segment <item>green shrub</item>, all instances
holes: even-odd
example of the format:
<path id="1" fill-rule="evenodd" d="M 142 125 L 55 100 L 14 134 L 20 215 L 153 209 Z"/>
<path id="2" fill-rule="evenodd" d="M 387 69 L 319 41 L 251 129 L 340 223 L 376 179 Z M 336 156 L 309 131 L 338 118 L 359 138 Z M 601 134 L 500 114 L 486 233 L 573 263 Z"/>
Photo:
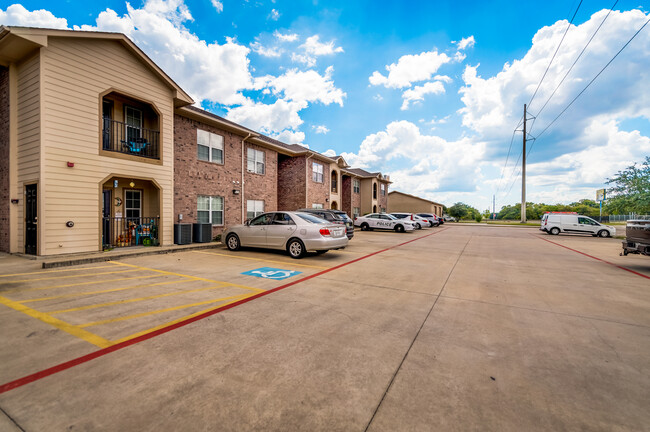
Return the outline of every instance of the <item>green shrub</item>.
<path id="1" fill-rule="evenodd" d="M 482 219 L 482 215 L 478 214 L 475 216 L 475 220 L 478 224 L 479 223 L 481 222 L 483 218 Z"/>

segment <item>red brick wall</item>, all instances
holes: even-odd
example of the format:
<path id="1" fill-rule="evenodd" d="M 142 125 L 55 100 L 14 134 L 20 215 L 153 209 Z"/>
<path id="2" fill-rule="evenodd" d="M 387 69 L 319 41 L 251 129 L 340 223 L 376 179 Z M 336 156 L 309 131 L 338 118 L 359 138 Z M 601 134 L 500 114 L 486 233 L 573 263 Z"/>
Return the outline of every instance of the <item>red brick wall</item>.
<path id="1" fill-rule="evenodd" d="M 9 72 L 8 68 L 0 66 L 0 251 L 5 252 L 9 252 L 9 234 L 10 198 L 9 189 L 9 96 Z"/>
<path id="2" fill-rule="evenodd" d="M 278 157 L 278 179 L 277 183 L 278 199 L 278 210 L 291 211 L 305 207 L 305 163 L 306 158 L 304 156 L 296 157 L 291 157 L 280 155 Z"/>
<path id="3" fill-rule="evenodd" d="M 329 164 L 324 162 L 312 159 L 308 159 L 307 180 L 308 184 L 307 191 L 307 207 L 311 208 L 313 204 L 322 204 L 324 208 L 329 208 L 330 203 L 325 200 L 329 200 L 330 192 L 331 172 L 329 169 Z M 315 162 L 323 165 L 323 183 L 313 182 L 313 163 Z"/>
<path id="4" fill-rule="evenodd" d="M 346 212 L 350 216 L 352 216 L 352 204 L 351 206 L 352 198 L 352 178 L 346 175 L 342 175 L 341 188 L 340 192 L 341 196 L 341 210 Z"/>
<path id="5" fill-rule="evenodd" d="M 241 140 L 245 137 L 175 114 L 174 123 L 174 139 L 175 153 L 174 182 L 175 194 L 174 201 L 175 223 L 179 214 L 183 214 L 183 223 L 193 223 L 197 221 L 197 195 L 224 196 L 224 226 L 213 226 L 213 237 L 221 233 L 229 226 L 241 223 L 241 195 L 233 195 L 233 189 L 241 190 L 240 185 L 232 182 L 241 182 Z M 245 199 L 256 199 L 265 201 L 265 210 L 270 211 L 277 209 L 276 177 L 277 173 L 277 153 L 245 142 L 245 147 L 251 147 L 265 152 L 266 175 L 259 175 L 245 172 Z M 197 128 L 224 136 L 224 164 L 219 164 L 198 160 L 197 137 Z"/>
<path id="6" fill-rule="evenodd" d="M 388 191 L 389 193 L 388 186 L 390 185 L 379 182 L 378 183 L 378 210 L 379 212 L 381 208 L 388 209 Z M 381 185 L 384 184 L 385 190 L 385 195 L 381 195 Z"/>
<path id="7" fill-rule="evenodd" d="M 353 209 L 354 207 L 358 207 L 361 212 L 361 194 L 359 193 L 355 193 L 352 190 L 351 207 L 349 216 L 353 218 Z M 363 214 L 362 211 L 361 214 Z"/>

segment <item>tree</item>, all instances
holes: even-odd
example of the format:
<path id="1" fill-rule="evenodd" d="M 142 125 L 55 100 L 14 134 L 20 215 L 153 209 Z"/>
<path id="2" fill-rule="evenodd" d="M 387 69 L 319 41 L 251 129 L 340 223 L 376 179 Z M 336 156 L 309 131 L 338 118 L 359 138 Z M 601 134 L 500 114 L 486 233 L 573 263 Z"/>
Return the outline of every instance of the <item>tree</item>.
<path id="1" fill-rule="evenodd" d="M 606 208 L 611 213 L 625 214 L 627 213 L 650 214 L 650 156 L 646 156 L 645 161 L 639 166 L 635 163 L 624 170 L 620 171 L 611 179 L 608 178 L 606 183 L 612 186 L 607 189 L 608 195 L 608 199 L 606 202 Z"/>
<path id="2" fill-rule="evenodd" d="M 466 204 L 461 202 L 457 202 L 452 206 L 447 209 L 447 213 L 451 216 L 459 220 L 464 218 L 469 219 L 475 219 L 476 215 L 480 215 L 480 212 L 476 209 Z"/>

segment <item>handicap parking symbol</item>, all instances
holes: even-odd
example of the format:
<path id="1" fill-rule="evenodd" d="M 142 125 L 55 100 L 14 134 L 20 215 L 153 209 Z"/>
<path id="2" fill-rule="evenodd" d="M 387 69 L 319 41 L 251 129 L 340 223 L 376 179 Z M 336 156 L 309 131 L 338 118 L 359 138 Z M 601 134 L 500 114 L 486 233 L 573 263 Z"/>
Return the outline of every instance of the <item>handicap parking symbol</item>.
<path id="1" fill-rule="evenodd" d="M 281 280 L 303 273 L 301 272 L 288 270 L 278 269 L 268 267 L 260 268 L 241 273 L 243 275 L 248 275 L 268 279 L 277 280 Z"/>

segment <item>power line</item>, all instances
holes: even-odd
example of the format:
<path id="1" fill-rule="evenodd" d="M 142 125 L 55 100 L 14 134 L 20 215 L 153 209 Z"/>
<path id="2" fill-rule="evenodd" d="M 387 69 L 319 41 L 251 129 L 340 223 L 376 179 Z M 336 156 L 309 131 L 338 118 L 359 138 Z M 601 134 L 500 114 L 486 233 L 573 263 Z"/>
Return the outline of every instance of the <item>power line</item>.
<path id="1" fill-rule="evenodd" d="M 501 172 L 501 176 L 498 183 L 496 193 L 494 194 L 498 194 L 501 185 L 501 181 L 505 172 L 509 158 L 510 153 L 512 148 L 513 140 L 514 142 L 514 137 L 518 127 L 522 124 L 523 118 L 524 117 L 521 118 L 517 126 L 514 128 L 511 139 L 505 163 L 503 168 Z"/>
<path id="2" fill-rule="evenodd" d="M 568 109 L 589 87 L 616 58 L 631 42 L 650 21 L 650 17 L 643 25 L 624 45 L 612 58 L 585 87 L 555 118 L 545 129 L 544 128 L 536 138 L 540 138 Z M 533 145 L 532 144 L 527 154 L 529 154 L 532 149 Z"/>
<path id="3" fill-rule="evenodd" d="M 582 0 L 580 2 L 574 13 L 574 14 L 569 23 L 564 33 L 560 42 L 557 47 L 555 52 L 552 57 L 536 89 L 529 102 L 528 103 L 529 108 L 540 87 L 550 67 L 562 44 L 565 37 L 568 32 L 575 17 L 582 3 Z"/>
<path id="4" fill-rule="evenodd" d="M 542 107 L 537 113 L 536 117 L 539 117 L 541 113 L 550 101 L 558 89 L 563 83 L 576 64 L 592 41 L 595 36 L 598 32 L 613 10 L 613 9 L 617 4 L 619 0 L 616 0 L 611 8 L 598 27 L 594 32 L 589 40 L 566 73 L 560 82 L 553 91 Z M 534 119 L 530 129 L 532 130 L 536 121 Z"/>

